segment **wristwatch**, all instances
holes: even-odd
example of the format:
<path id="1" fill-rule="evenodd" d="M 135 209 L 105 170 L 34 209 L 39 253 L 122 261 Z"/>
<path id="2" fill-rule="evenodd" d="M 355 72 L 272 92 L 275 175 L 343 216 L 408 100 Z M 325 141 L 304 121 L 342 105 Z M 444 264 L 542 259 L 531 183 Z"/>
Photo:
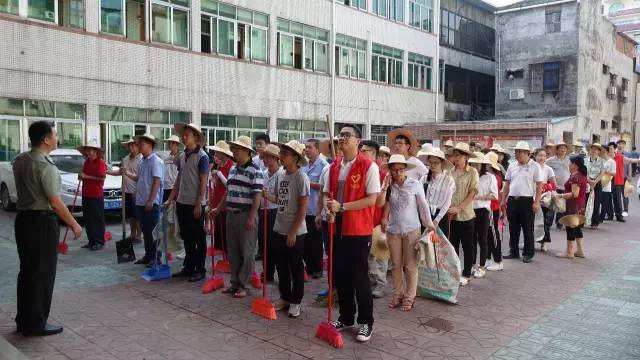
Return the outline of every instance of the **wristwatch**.
<path id="1" fill-rule="evenodd" d="M 343 212 L 345 211 L 344 204 L 345 203 L 341 203 L 340 205 L 339 212 Z"/>

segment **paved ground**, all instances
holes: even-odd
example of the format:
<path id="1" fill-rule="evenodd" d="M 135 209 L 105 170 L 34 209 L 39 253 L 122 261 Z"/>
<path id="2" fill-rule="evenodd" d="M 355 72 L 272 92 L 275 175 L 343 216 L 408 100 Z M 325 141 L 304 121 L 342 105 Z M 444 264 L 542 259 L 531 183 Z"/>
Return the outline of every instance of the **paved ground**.
<path id="1" fill-rule="evenodd" d="M 563 260 L 538 252 L 531 265 L 513 260 L 505 260 L 505 271 L 472 281 L 471 285 L 460 290 L 460 305 L 449 305 L 426 299 L 419 299 L 413 312 L 404 313 L 386 308 L 388 298 L 375 301 L 376 324 L 372 342 L 365 344 L 356 343 L 351 333 L 345 333 L 345 349 L 336 350 L 314 337 L 316 325 L 326 316 L 326 310 L 312 306 L 314 295 L 324 284 L 324 280 L 314 280 L 307 284 L 302 317 L 290 320 L 281 313 L 276 321 L 263 320 L 249 312 L 253 297 L 237 301 L 218 292 L 207 295 L 200 294 L 198 285 L 173 280 L 157 283 L 148 283 L 138 278 L 142 269 L 129 264 L 116 265 L 114 243 L 110 242 L 104 251 L 95 253 L 80 249 L 81 241 L 71 242 L 69 254 L 60 258 L 58 276 L 50 320 L 65 326 L 64 334 L 52 337 L 24 339 L 14 333 L 16 254 L 13 236 L 13 214 L 0 211 L 0 334 L 31 359 L 279 359 L 553 359 L 640 359 L 640 242 L 636 233 L 640 219 L 640 204 L 634 199 L 628 224 L 607 223 L 597 231 L 586 231 L 587 259 Z M 552 248 L 558 252 L 564 245 L 564 234 L 554 230 Z M 119 227 L 115 224 L 109 228 L 118 239 Z M 271 298 L 275 300 L 278 289 L 270 287 Z"/>

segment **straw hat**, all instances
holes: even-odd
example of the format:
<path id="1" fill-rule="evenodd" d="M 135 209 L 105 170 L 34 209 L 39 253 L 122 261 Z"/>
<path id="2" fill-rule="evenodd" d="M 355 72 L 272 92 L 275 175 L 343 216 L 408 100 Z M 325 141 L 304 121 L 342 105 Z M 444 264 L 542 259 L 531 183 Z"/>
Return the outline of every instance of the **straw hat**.
<path id="1" fill-rule="evenodd" d="M 490 152 L 485 155 L 486 160 L 487 159 L 494 170 L 499 171 L 503 173 L 505 172 L 504 167 L 500 164 L 498 162 L 498 156 L 495 152 Z"/>
<path id="2" fill-rule="evenodd" d="M 626 181 L 624 187 L 624 197 L 629 197 L 632 193 L 633 195 L 634 188 L 632 184 L 628 181 Z"/>
<path id="3" fill-rule="evenodd" d="M 557 148 L 561 146 L 563 146 L 568 147 L 568 146 L 565 142 L 561 140 L 562 141 L 560 141 L 556 144 L 555 145 L 556 149 Z"/>
<path id="4" fill-rule="evenodd" d="M 403 155 L 399 154 L 392 154 L 388 162 L 388 167 L 390 168 L 392 164 L 403 164 L 407 167 L 405 169 L 407 170 L 415 168 L 415 165 L 411 163 L 407 163 L 405 158 Z"/>
<path id="5" fill-rule="evenodd" d="M 234 145 L 250 150 L 251 152 L 255 152 L 255 151 L 252 147 L 252 142 L 250 137 L 242 135 L 244 136 L 241 136 L 237 137 L 235 141 L 225 141 L 227 142 L 229 146 Z"/>
<path id="6" fill-rule="evenodd" d="M 148 133 L 144 133 L 146 134 L 136 136 L 135 138 L 136 140 L 143 139 L 147 140 L 152 142 L 154 146 L 156 145 L 157 141 L 154 135 Z"/>
<path id="7" fill-rule="evenodd" d="M 137 145 L 137 143 L 134 138 L 131 138 L 128 140 L 120 143 L 124 146 L 122 147 L 128 148 L 130 144 L 134 144 Z"/>
<path id="8" fill-rule="evenodd" d="M 600 179 L 600 182 L 603 187 L 609 186 L 608 185 L 611 181 L 613 177 L 612 175 L 607 174 L 603 174 Z"/>
<path id="9" fill-rule="evenodd" d="M 280 148 L 276 145 L 272 143 L 269 143 L 265 148 L 263 152 L 263 156 L 267 155 L 270 156 L 280 159 Z"/>
<path id="10" fill-rule="evenodd" d="M 546 148 L 549 147 L 555 147 L 556 145 L 553 141 L 549 140 L 545 145 L 544 147 Z"/>
<path id="11" fill-rule="evenodd" d="M 438 158 L 442 160 L 443 164 L 442 166 L 443 170 L 448 170 L 453 168 L 453 164 L 448 160 L 447 160 L 445 155 L 443 151 L 438 148 L 433 148 L 430 152 L 426 154 L 428 160 L 429 157 L 434 157 Z"/>
<path id="12" fill-rule="evenodd" d="M 163 140 L 165 142 L 171 142 L 178 143 L 180 144 L 181 142 L 178 136 L 174 135 L 171 135 L 170 137 Z"/>
<path id="13" fill-rule="evenodd" d="M 566 215 L 562 217 L 558 220 L 559 223 L 565 226 L 570 228 L 574 228 L 579 226 L 585 223 L 586 219 L 587 218 L 583 215 L 574 214 L 572 215 Z"/>
<path id="14" fill-rule="evenodd" d="M 600 143 L 593 143 L 589 146 L 590 148 L 594 147 L 598 148 L 601 152 L 606 150 L 605 149 Z"/>
<path id="15" fill-rule="evenodd" d="M 174 127 L 176 131 L 181 136 L 186 128 L 190 129 L 194 131 L 197 137 L 197 143 L 200 144 L 204 144 L 205 142 L 205 136 L 199 126 L 191 123 L 175 123 Z"/>
<path id="16" fill-rule="evenodd" d="M 319 147 L 320 152 L 326 157 L 328 158 L 332 158 L 333 156 L 331 150 L 331 145 L 330 147 L 331 139 L 328 139 L 328 138 L 321 141 Z M 335 137 L 333 138 L 334 148 L 335 149 L 337 153 L 338 139 L 339 138 Z"/>
<path id="17" fill-rule="evenodd" d="M 469 159 L 469 163 L 472 164 L 486 164 L 491 165 L 491 162 L 486 159 L 485 155 L 481 152 L 474 152 L 472 157 Z"/>
<path id="18" fill-rule="evenodd" d="M 233 157 L 233 155 L 228 144 L 223 140 L 219 140 L 214 146 L 209 147 L 210 150 L 221 153 L 229 157 Z"/>
<path id="19" fill-rule="evenodd" d="M 90 148 L 98 151 L 98 153 L 104 153 L 104 149 L 102 149 L 98 143 L 92 141 L 78 147 L 77 150 L 80 151 L 84 156 L 85 151 Z"/>
<path id="20" fill-rule="evenodd" d="M 474 157 L 475 156 L 473 152 L 470 149 L 470 148 L 469 144 L 462 142 L 458 142 L 453 149 L 454 150 L 458 150 L 456 151 L 462 152 L 470 156 L 470 157 Z"/>
<path id="21" fill-rule="evenodd" d="M 307 165 L 307 160 L 304 153 L 305 149 L 305 145 L 296 140 L 292 140 L 284 144 L 275 142 L 273 143 L 280 147 L 280 151 L 284 147 L 294 152 L 299 158 L 298 162 L 298 166 L 302 167 Z"/>
<path id="22" fill-rule="evenodd" d="M 379 225 L 374 227 L 372 235 L 372 243 L 370 253 L 377 259 L 384 260 L 388 260 L 390 257 L 390 253 L 387 242 L 386 238 L 386 234 L 381 230 L 381 226 Z"/>
<path id="23" fill-rule="evenodd" d="M 379 151 L 380 152 L 387 154 L 389 156 L 391 156 L 391 151 L 389 147 L 385 146 L 380 146 Z"/>
<path id="24" fill-rule="evenodd" d="M 417 155 L 418 157 L 423 156 L 427 156 L 428 153 L 433 149 L 433 145 L 430 143 L 424 143 L 419 151 Z"/>
<path id="25" fill-rule="evenodd" d="M 491 146 L 490 151 L 493 151 L 505 154 L 507 154 L 506 150 L 504 148 L 503 149 L 499 143 L 494 143 L 492 147 Z"/>
<path id="26" fill-rule="evenodd" d="M 420 150 L 420 146 L 416 138 L 412 132 L 405 128 L 398 128 L 388 132 L 387 143 L 393 145 L 395 144 L 395 140 L 397 136 L 401 135 L 409 139 L 410 146 L 409 153 L 412 156 L 416 156 L 419 150 Z"/>
<path id="27" fill-rule="evenodd" d="M 519 141 L 514 148 L 514 150 L 522 150 L 530 152 L 532 152 L 532 150 L 530 147 L 528 142 L 524 141 Z"/>
<path id="28" fill-rule="evenodd" d="M 446 140 L 443 146 L 446 148 L 448 147 L 453 148 L 454 146 L 453 141 L 449 139 L 450 140 Z"/>
<path id="29" fill-rule="evenodd" d="M 574 147 L 578 147 L 583 148 L 584 146 L 583 144 L 577 141 L 576 140 L 573 144 Z"/>

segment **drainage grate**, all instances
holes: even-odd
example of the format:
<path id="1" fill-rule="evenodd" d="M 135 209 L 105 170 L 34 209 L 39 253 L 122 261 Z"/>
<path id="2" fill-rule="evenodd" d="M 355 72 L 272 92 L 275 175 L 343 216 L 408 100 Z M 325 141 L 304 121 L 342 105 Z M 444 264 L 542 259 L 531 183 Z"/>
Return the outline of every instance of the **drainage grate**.
<path id="1" fill-rule="evenodd" d="M 452 322 L 444 319 L 435 317 L 436 318 L 432 318 L 429 320 L 425 321 L 422 319 L 417 319 L 419 320 L 421 325 L 424 326 L 430 327 L 436 329 L 440 331 L 448 332 L 453 331 L 454 327 Z"/>

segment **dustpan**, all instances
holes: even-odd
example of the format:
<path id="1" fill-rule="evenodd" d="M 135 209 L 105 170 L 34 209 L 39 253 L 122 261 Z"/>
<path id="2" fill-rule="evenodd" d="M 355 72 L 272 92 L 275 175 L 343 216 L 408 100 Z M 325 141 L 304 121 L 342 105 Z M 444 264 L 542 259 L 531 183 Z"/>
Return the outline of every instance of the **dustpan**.
<path id="1" fill-rule="evenodd" d="M 143 272 L 142 278 L 147 281 L 156 281 L 165 280 L 171 278 L 171 269 L 168 263 L 167 238 L 166 226 L 164 213 L 164 208 L 161 208 L 160 215 L 160 220 L 154 231 L 155 234 L 158 226 L 160 227 L 162 235 L 163 248 L 165 257 L 165 264 L 160 264 L 156 261 L 154 261 L 154 265 Z M 155 247 L 154 255 L 157 259 L 157 250 L 159 240 L 154 240 Z"/>

